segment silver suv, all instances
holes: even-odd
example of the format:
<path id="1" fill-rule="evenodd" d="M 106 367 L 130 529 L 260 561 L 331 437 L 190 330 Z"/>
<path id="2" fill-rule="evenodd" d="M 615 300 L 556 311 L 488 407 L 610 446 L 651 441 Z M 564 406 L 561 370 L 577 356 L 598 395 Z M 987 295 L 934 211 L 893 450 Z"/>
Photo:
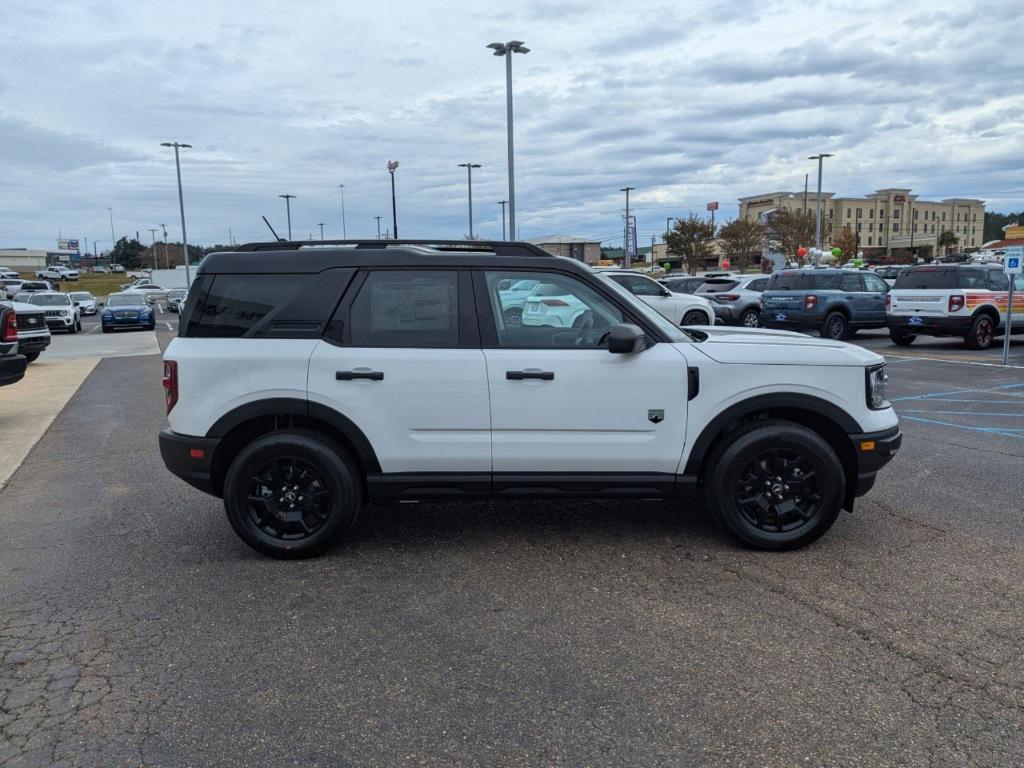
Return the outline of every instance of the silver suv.
<path id="1" fill-rule="evenodd" d="M 709 278 L 697 289 L 696 294 L 711 300 L 717 320 L 729 325 L 739 325 L 752 328 L 760 326 L 761 295 L 767 285 L 770 276 L 761 274 L 728 276 Z"/>

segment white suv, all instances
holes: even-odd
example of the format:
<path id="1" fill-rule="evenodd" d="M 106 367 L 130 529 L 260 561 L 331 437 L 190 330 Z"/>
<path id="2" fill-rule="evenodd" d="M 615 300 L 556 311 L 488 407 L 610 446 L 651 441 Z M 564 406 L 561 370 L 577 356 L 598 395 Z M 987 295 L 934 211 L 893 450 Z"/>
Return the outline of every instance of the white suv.
<path id="1" fill-rule="evenodd" d="M 77 333 L 81 331 L 81 310 L 66 293 L 44 291 L 33 293 L 27 298 L 27 302 L 44 310 L 46 324 L 50 330 L 65 330 L 71 333 Z"/>
<path id="2" fill-rule="evenodd" d="M 764 329 L 680 328 L 621 286 L 579 263 L 521 243 L 375 241 L 253 244 L 205 257 L 181 314 L 180 331 L 163 356 L 169 428 L 159 435 L 165 465 L 181 479 L 224 500 L 228 519 L 242 540 L 262 553 L 285 558 L 318 554 L 347 533 L 365 502 L 390 500 L 569 498 L 680 498 L 703 492 L 715 516 L 742 541 L 762 549 L 794 549 L 818 538 L 873 485 L 876 472 L 890 460 L 902 441 L 897 416 L 885 399 L 884 358 L 854 345 Z M 509 322 L 506 303 L 522 300 L 508 291 L 519 281 L 536 281 L 546 295 L 568 297 L 585 311 L 569 327 Z"/>
<path id="3" fill-rule="evenodd" d="M 616 283 L 624 288 L 677 325 L 690 326 L 715 325 L 715 314 L 713 306 L 708 299 L 691 294 L 674 293 L 663 285 L 644 275 L 634 271 L 618 269 L 597 270 L 603 279 Z"/>

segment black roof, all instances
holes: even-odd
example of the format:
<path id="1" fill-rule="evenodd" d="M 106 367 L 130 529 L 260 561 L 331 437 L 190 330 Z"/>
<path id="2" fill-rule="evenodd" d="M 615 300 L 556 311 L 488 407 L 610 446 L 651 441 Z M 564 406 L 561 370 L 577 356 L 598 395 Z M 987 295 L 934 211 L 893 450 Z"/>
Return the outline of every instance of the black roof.
<path id="1" fill-rule="evenodd" d="M 198 267 L 198 274 L 317 273 L 331 268 L 371 266 L 407 266 L 417 268 L 428 268 L 432 266 L 466 266 L 550 268 L 554 267 L 589 271 L 582 263 L 568 258 L 554 256 L 530 243 L 495 241 L 433 240 L 373 240 L 287 241 L 244 244 L 232 251 L 218 252 L 207 255 Z"/>

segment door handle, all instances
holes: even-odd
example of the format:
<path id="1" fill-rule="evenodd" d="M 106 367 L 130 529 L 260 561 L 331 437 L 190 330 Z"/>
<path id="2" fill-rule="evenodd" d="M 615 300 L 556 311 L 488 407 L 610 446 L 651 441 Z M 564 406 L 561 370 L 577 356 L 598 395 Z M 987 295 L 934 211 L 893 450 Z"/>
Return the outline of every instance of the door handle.
<path id="1" fill-rule="evenodd" d="M 554 372 L 546 371 L 540 371 L 524 370 L 522 371 L 506 371 L 506 379 L 511 380 L 516 380 L 535 379 L 549 381 L 554 379 Z"/>
<path id="2" fill-rule="evenodd" d="M 358 379 L 362 379 L 378 381 L 383 380 L 384 376 L 383 372 L 373 371 L 337 371 L 335 375 L 337 381 L 349 381 Z"/>

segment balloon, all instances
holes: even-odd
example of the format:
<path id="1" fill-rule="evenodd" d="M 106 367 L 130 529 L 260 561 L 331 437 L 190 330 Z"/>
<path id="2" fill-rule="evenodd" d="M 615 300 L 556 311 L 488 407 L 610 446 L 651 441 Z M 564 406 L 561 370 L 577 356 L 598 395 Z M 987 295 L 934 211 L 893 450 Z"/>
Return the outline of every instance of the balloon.
<path id="1" fill-rule="evenodd" d="M 807 252 L 807 248 L 803 247 L 799 247 L 797 250 L 797 255 L 802 258 L 806 256 L 808 251 Z"/>
<path id="2" fill-rule="evenodd" d="M 834 247 L 831 249 L 831 253 L 834 257 L 838 258 L 842 256 L 842 250 L 838 247 Z"/>
<path id="3" fill-rule="evenodd" d="M 723 259 L 721 263 L 722 268 L 726 270 L 730 269 L 730 263 L 728 259 Z"/>

